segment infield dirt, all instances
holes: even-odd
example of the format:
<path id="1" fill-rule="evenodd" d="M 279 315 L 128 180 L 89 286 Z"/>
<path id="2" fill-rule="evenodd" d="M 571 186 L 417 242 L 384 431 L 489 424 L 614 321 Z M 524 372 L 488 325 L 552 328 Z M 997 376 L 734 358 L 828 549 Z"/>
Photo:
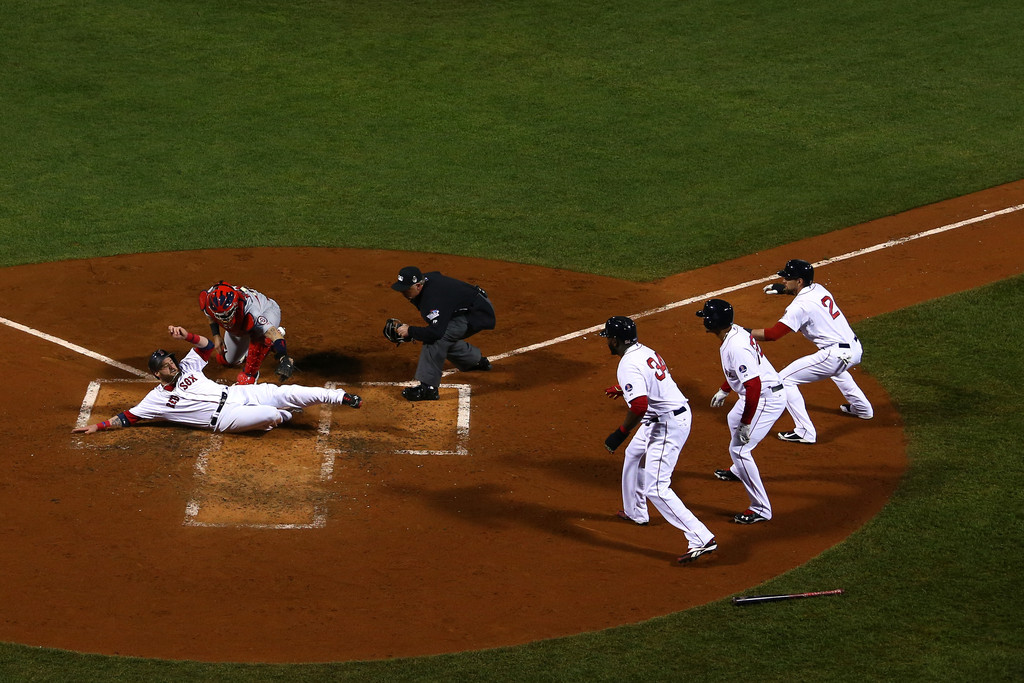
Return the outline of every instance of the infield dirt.
<path id="1" fill-rule="evenodd" d="M 686 539 L 657 515 L 644 529 L 617 520 L 620 455 L 607 455 L 601 442 L 622 418 L 622 404 L 605 399 L 603 389 L 615 381 L 615 360 L 593 333 L 497 360 L 489 373 L 458 373 L 445 380 L 470 386 L 469 433 L 457 434 L 458 393 L 450 389 L 437 404 L 407 404 L 396 387 L 368 386 L 363 410 L 329 415 L 326 435 L 318 410 L 264 436 L 227 436 L 214 448 L 209 434 L 157 424 L 80 439 L 71 434 L 90 381 L 130 379 L 124 371 L 1 324 L 5 383 L 0 409 L 7 424 L 0 503 L 0 544 L 5 574 L 0 590 L 0 640 L 89 652 L 206 661 L 329 661 L 422 655 L 510 645 L 640 621 L 725 597 L 803 563 L 840 541 L 879 512 L 907 466 L 901 422 L 881 387 L 858 368 L 855 376 L 876 407 L 870 422 L 839 415 L 840 394 L 829 381 L 803 388 L 820 440 L 812 447 L 767 439 L 754 452 L 776 511 L 772 522 L 743 528 L 727 521 L 747 504 L 741 485 L 715 480 L 712 470 L 729 465 L 724 411 L 707 406 L 721 379 L 716 340 L 704 334 L 694 303 L 637 319 L 641 339 L 663 355 L 694 410 L 694 427 L 677 466 L 674 489 L 718 537 L 719 552 L 683 568 L 673 564 Z M 362 383 L 408 381 L 415 370 L 415 347 L 396 348 L 381 337 L 382 321 L 393 315 L 414 321 L 416 312 L 388 286 L 399 268 L 412 263 L 482 285 L 496 304 L 498 327 L 473 339 L 492 358 L 602 323 L 609 315 L 631 315 L 772 274 L 790 257 L 815 262 L 1024 203 L 1023 181 L 647 284 L 507 263 L 429 254 L 308 248 L 199 251 L 136 255 L 0 269 L 6 318 L 141 369 L 152 349 L 169 346 L 168 323 L 205 331 L 196 293 L 220 279 L 256 287 L 281 303 L 299 384 L 334 382 L 357 393 Z M 853 325 L 866 318 L 1024 272 L 1024 210 L 1014 212 L 820 267 L 817 278 L 833 291 Z M 757 327 L 776 322 L 787 300 L 763 295 L 759 284 L 728 294 L 740 324 Z M 764 348 L 777 369 L 812 350 L 809 342 L 793 334 Z M 99 420 L 147 385 L 109 383 L 98 398 Z M 266 529 L 269 520 L 303 520 L 321 513 L 323 524 Z M 203 502 L 193 520 L 217 525 L 189 524 L 189 502 Z M 228 380 L 234 373 L 214 369 L 210 376 Z"/>

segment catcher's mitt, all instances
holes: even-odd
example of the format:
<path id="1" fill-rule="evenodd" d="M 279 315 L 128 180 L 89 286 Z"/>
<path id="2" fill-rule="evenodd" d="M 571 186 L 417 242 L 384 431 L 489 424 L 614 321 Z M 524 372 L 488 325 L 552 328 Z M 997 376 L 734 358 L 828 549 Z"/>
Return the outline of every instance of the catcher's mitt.
<path id="1" fill-rule="evenodd" d="M 397 345 L 411 340 L 407 337 L 403 337 L 398 334 L 397 328 L 403 324 L 398 318 L 389 318 L 386 322 L 383 331 L 385 338 Z"/>
<path id="2" fill-rule="evenodd" d="M 294 372 L 295 368 L 294 363 L 290 356 L 286 355 L 282 355 L 278 360 L 279 360 L 275 373 L 279 376 L 282 381 L 289 379 Z"/>

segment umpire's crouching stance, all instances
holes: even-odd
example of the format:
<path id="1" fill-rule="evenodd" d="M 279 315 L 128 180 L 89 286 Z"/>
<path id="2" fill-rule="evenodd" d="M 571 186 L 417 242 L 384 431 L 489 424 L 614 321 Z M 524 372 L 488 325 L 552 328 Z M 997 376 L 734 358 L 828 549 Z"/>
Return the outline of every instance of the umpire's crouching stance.
<path id="1" fill-rule="evenodd" d="M 421 384 L 403 390 L 402 394 L 408 401 L 437 400 L 443 366 L 446 358 L 462 371 L 490 370 L 491 364 L 478 348 L 464 340 L 481 330 L 490 330 L 495 328 L 495 311 L 484 290 L 468 283 L 442 275 L 436 271 L 423 274 L 415 265 L 401 268 L 392 289 L 401 292 L 419 311 L 427 326 L 413 327 L 403 323 L 396 328 L 397 334 L 403 339 L 423 342 L 415 377 Z"/>

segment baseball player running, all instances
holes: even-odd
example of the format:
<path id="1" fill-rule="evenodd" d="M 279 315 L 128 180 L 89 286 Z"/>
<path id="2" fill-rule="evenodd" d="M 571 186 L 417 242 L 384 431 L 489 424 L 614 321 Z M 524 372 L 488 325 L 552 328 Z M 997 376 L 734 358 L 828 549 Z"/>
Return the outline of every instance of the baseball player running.
<path id="1" fill-rule="evenodd" d="M 751 503 L 747 509 L 733 517 L 733 522 L 740 524 L 752 524 L 772 519 L 772 508 L 757 467 L 752 455 L 753 451 L 785 410 L 786 402 L 782 383 L 774 368 L 757 343 L 748 332 L 734 323 L 734 311 L 730 303 L 721 299 L 710 299 L 696 315 L 702 318 L 706 332 L 714 334 L 721 341 L 720 354 L 725 380 L 710 402 L 714 408 L 723 406 L 731 389 L 744 399 L 735 402 L 727 417 L 731 436 L 729 451 L 733 463 L 729 470 L 715 470 L 715 477 L 727 481 L 742 481 Z"/>
<path id="2" fill-rule="evenodd" d="M 715 537 L 685 505 L 670 487 L 671 479 L 679 454 L 689 435 L 691 427 L 691 414 L 687 406 L 687 400 L 674 381 L 663 358 L 656 352 L 639 342 L 635 322 L 627 317 L 615 316 L 608 319 L 600 336 L 605 337 L 611 354 L 620 357 L 617 369 L 617 385 L 608 388 L 605 393 L 612 398 L 624 397 L 628 405 L 624 421 L 605 441 L 606 450 L 613 453 L 635 427 L 640 425 L 625 451 L 621 483 L 623 510 L 620 516 L 641 525 L 647 524 L 649 520 L 647 505 L 648 498 L 668 522 L 683 531 L 688 543 L 688 551 L 676 559 L 679 564 L 689 563 L 717 549 Z"/>
<path id="3" fill-rule="evenodd" d="M 234 286 L 224 281 L 220 282 L 199 294 L 200 307 L 209 322 L 213 342 L 217 351 L 216 360 L 220 365 L 235 366 L 245 361 L 245 365 L 236 380 L 238 384 L 254 384 L 258 380 L 260 368 L 268 351 L 272 350 L 278 363 L 275 371 L 282 381 L 290 378 L 294 371 L 294 363 L 287 353 L 284 330 L 281 326 L 281 310 L 276 301 L 251 288 Z"/>
<path id="4" fill-rule="evenodd" d="M 139 404 L 100 423 L 73 429 L 74 433 L 90 434 L 100 431 L 130 426 L 143 419 L 154 420 L 158 419 L 220 432 L 268 431 L 292 418 L 292 412 L 316 404 L 339 404 L 359 408 L 363 402 L 359 396 L 348 394 L 342 390 L 288 385 L 264 384 L 223 386 L 205 377 L 202 372 L 215 348 L 213 342 L 204 336 L 192 334 L 182 327 L 168 326 L 171 338 L 186 341 L 194 346 L 179 363 L 174 355 L 162 349 L 153 352 L 149 361 L 149 370 L 161 383 L 149 392 Z"/>
<path id="5" fill-rule="evenodd" d="M 847 401 L 840 406 L 841 413 L 867 420 L 873 418 L 873 407 L 848 370 L 861 362 L 863 350 L 859 340 L 839 308 L 834 296 L 823 286 L 814 282 L 814 270 L 810 263 L 793 258 L 777 274 L 783 278 L 783 282 L 764 286 L 765 293 L 771 295 L 785 294 L 794 297 L 779 322 L 772 328 L 751 330 L 752 337 L 759 341 L 774 341 L 793 331 L 799 331 L 819 348 L 817 352 L 796 360 L 783 369 L 780 374 L 785 388 L 787 408 L 795 423 L 794 430 L 778 433 L 778 438 L 788 442 L 810 444 L 816 443 L 816 433 L 798 386 L 830 377 Z"/>

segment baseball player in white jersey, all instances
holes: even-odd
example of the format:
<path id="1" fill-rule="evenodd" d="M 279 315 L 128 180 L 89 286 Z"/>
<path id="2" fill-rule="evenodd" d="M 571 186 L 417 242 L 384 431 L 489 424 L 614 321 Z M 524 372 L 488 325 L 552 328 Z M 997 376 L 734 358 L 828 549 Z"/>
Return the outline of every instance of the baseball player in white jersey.
<path id="1" fill-rule="evenodd" d="M 696 315 L 703 319 L 706 332 L 715 334 L 721 342 L 720 353 L 725 380 L 710 402 L 712 407 L 722 407 L 731 389 L 743 399 L 735 402 L 727 417 L 731 436 L 729 451 L 733 464 L 728 470 L 715 470 L 715 477 L 725 481 L 742 481 L 751 503 L 747 509 L 733 517 L 733 521 L 740 524 L 752 524 L 769 520 L 773 517 L 771 505 L 752 454 L 753 451 L 785 410 L 786 401 L 782 383 L 774 368 L 752 336 L 744 329 L 734 323 L 734 312 L 730 303 L 721 299 L 710 299 Z"/>
<path id="2" fill-rule="evenodd" d="M 154 352 L 149 359 L 149 370 L 161 383 L 149 392 L 136 406 L 100 423 L 74 429 L 74 433 L 92 434 L 99 431 L 130 426 L 141 420 L 162 420 L 222 432 L 267 431 L 291 419 L 292 412 L 316 404 L 339 404 L 359 408 L 362 402 L 360 397 L 341 390 L 290 385 L 283 386 L 267 384 L 223 386 L 205 377 L 203 371 L 216 347 L 207 337 L 190 333 L 182 327 L 168 326 L 172 338 L 187 341 L 194 346 L 179 363 L 173 354 L 161 349 Z"/>
<path id="3" fill-rule="evenodd" d="M 816 433 L 798 386 L 830 377 L 847 401 L 839 407 L 842 413 L 867 420 L 873 418 L 873 407 L 848 370 L 861 362 L 863 350 L 861 344 L 831 293 L 821 285 L 814 282 L 814 270 L 810 263 L 796 259 L 787 262 L 783 270 L 777 272 L 784 282 L 768 285 L 763 289 L 767 295 L 786 294 L 794 297 L 779 322 L 772 328 L 751 330 L 752 336 L 759 341 L 774 341 L 793 331 L 799 331 L 819 348 L 817 352 L 796 360 L 783 369 L 780 374 L 786 392 L 787 408 L 795 423 L 794 430 L 778 433 L 778 438 L 787 442 L 811 444 L 816 443 Z"/>
<path id="4" fill-rule="evenodd" d="M 294 371 L 294 363 L 288 354 L 281 321 L 281 308 L 277 302 L 252 288 L 237 286 L 222 281 L 199 293 L 200 307 L 210 325 L 211 337 L 217 352 L 215 359 L 220 365 L 235 366 L 245 363 L 236 380 L 238 384 L 255 384 L 258 378 L 260 369 L 268 351 L 273 351 L 278 363 L 274 371 L 282 381 L 290 378 Z"/>
<path id="5" fill-rule="evenodd" d="M 686 399 L 674 381 L 665 362 L 658 353 L 639 342 L 634 321 L 624 316 L 614 316 L 607 321 L 600 336 L 606 337 L 609 351 L 620 358 L 617 369 L 618 384 L 605 390 L 610 398 L 624 397 L 628 405 L 625 420 L 604 442 L 609 452 L 614 452 L 625 440 L 634 427 L 640 426 L 626 447 L 621 482 L 623 509 L 619 516 L 642 526 L 649 522 L 647 503 L 648 498 L 669 523 L 682 530 L 688 542 L 688 551 L 676 559 L 679 564 L 687 563 L 718 549 L 715 537 L 683 503 L 671 488 L 671 478 L 680 452 L 690 433 L 692 419 Z"/>

